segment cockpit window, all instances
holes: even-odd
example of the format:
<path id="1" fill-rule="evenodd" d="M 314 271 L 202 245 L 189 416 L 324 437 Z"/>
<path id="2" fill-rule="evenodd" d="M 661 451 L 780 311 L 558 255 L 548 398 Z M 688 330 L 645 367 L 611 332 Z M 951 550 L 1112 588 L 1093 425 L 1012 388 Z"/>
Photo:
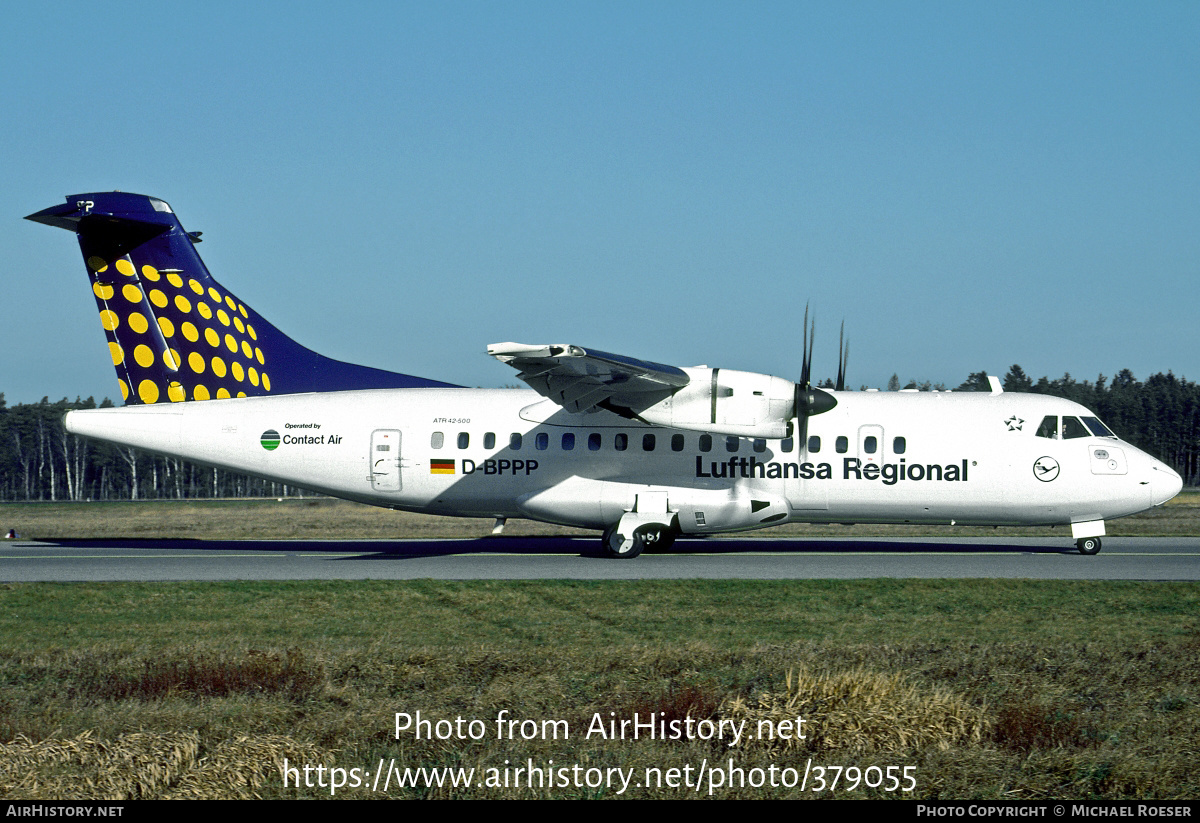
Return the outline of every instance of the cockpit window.
<path id="1" fill-rule="evenodd" d="M 1044 417 L 1036 432 L 1036 436 L 1053 439 L 1057 439 L 1058 433 L 1058 420 L 1057 416 L 1052 415 Z"/>
<path id="2" fill-rule="evenodd" d="M 1089 436 L 1090 433 L 1076 417 L 1063 417 L 1062 435 L 1063 439 L 1071 439 L 1085 437 Z"/>
<path id="3" fill-rule="evenodd" d="M 1082 417 L 1084 423 L 1092 432 L 1095 436 L 1102 437 L 1116 438 L 1116 435 L 1110 430 L 1096 417 Z"/>

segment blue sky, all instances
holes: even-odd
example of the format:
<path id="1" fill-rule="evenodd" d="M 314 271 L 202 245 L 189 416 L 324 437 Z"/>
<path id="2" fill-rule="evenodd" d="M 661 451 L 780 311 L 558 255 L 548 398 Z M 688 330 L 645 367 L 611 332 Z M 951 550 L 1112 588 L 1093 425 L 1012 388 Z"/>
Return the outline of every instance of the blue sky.
<path id="1" fill-rule="evenodd" d="M 70 234 L 19 219 L 73 194 L 117 188 L 168 200 L 188 230 L 205 232 L 200 251 L 217 280 L 299 342 L 332 357 L 467 385 L 514 384 L 515 374 L 483 353 L 489 342 L 573 343 L 681 366 L 702 364 L 799 377 L 803 306 L 817 317 L 816 377 L 835 373 L 838 325 L 844 318 L 851 343 L 850 384 L 884 386 L 891 375 L 956 385 L 976 370 L 1002 374 L 1015 362 L 1031 375 L 1088 379 L 1129 367 L 1140 380 L 1160 370 L 1200 380 L 1200 351 L 1193 332 L 1200 298 L 1200 5 L 1193 3 L 316 3 L 22 3 L 5 10 L 6 46 L 0 53 L 0 247 L 8 264 L 0 387 L 9 403 L 119 394 L 76 243 Z"/>

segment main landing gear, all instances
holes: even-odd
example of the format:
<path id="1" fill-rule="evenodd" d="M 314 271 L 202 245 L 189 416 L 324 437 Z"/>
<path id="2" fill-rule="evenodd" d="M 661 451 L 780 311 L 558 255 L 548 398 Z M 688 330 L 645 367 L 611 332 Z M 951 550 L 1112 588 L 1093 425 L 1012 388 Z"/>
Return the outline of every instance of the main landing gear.
<path id="1" fill-rule="evenodd" d="M 644 551 L 664 551 L 670 548 L 677 536 L 676 530 L 670 526 L 653 523 L 637 526 L 629 535 L 620 534 L 619 526 L 613 526 L 605 530 L 602 540 L 602 546 L 606 555 L 616 559 L 631 559 L 637 557 Z"/>
<path id="2" fill-rule="evenodd" d="M 1087 537 L 1076 540 L 1076 546 L 1079 552 L 1084 555 L 1094 555 L 1100 552 L 1101 548 L 1101 539 L 1098 537 Z"/>

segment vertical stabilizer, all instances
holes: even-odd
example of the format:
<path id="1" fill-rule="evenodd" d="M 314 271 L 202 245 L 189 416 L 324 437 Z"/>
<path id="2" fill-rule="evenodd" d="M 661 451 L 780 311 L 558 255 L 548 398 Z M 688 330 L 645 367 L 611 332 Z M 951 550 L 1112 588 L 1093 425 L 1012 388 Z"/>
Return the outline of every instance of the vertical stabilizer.
<path id="1" fill-rule="evenodd" d="M 76 232 L 123 396 L 128 405 L 235 397 L 378 388 L 445 387 L 450 384 L 332 360 L 295 343 L 214 280 L 195 249 L 200 233 L 187 233 L 167 203 L 151 196 L 119 192 L 70 195 L 66 203 L 29 215 L 27 219 Z"/>

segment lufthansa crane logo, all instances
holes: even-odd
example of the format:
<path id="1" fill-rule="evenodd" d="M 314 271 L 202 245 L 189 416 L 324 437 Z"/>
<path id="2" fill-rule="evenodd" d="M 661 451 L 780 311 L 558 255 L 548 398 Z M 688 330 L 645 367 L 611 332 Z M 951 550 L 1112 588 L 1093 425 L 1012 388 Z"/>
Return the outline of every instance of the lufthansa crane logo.
<path id="1" fill-rule="evenodd" d="M 1036 460 L 1033 466 L 1033 473 L 1040 481 L 1047 482 L 1052 481 L 1058 476 L 1060 469 L 1058 462 L 1054 458 L 1047 456 L 1043 456 Z"/>

